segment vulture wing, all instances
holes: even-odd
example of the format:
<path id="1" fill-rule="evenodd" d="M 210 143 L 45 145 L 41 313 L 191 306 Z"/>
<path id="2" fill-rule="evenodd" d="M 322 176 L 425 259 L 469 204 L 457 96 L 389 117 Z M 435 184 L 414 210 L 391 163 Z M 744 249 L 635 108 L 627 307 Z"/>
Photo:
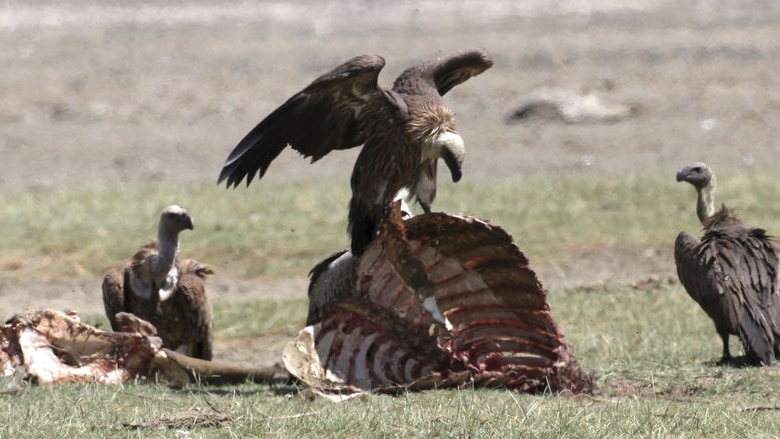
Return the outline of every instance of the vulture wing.
<path id="1" fill-rule="evenodd" d="M 376 99 L 383 99 L 384 94 L 378 85 L 378 76 L 385 63 L 384 59 L 378 56 L 363 55 L 352 59 L 317 79 L 303 90 L 297 93 L 263 120 L 243 138 L 230 154 L 223 167 L 218 182 L 227 181 L 227 186 L 237 186 L 245 177 L 248 186 L 258 171 L 261 178 L 271 163 L 288 144 L 305 156 L 315 161 L 335 149 L 347 149 L 360 145 L 366 140 L 359 120 L 366 108 L 374 104 Z"/>
<path id="2" fill-rule="evenodd" d="M 115 317 L 117 313 L 126 311 L 125 307 L 124 280 L 124 274 L 122 270 L 116 269 L 111 269 L 105 276 L 102 285 L 102 292 L 105 312 L 113 331 L 121 331 L 121 327 Z"/>
<path id="3" fill-rule="evenodd" d="M 341 250 L 317 264 L 309 273 L 310 281 L 308 290 L 309 304 L 309 311 L 306 326 L 318 323 L 323 317 L 323 309 L 328 303 L 344 299 L 343 292 L 351 292 L 354 285 L 354 256 L 347 250 Z"/>
<path id="4" fill-rule="evenodd" d="M 161 312 L 157 322 L 158 333 L 166 347 L 192 357 L 211 360 L 213 351 L 213 314 L 211 305 L 206 293 L 206 278 L 214 273 L 212 268 L 191 259 L 178 261 L 177 266 L 180 276 L 176 292 L 167 300 L 160 302 Z"/>
<path id="5" fill-rule="evenodd" d="M 445 57 L 439 58 L 408 69 L 399 76 L 394 84 L 393 89 L 399 92 L 408 92 L 420 86 L 417 82 L 419 78 L 423 78 L 436 88 L 439 94 L 443 96 L 455 86 L 460 84 L 472 77 L 480 74 L 491 67 L 493 63 L 491 56 L 485 51 L 481 49 L 464 50 Z"/>
<path id="6" fill-rule="evenodd" d="M 484 386 L 501 386 L 531 392 L 570 390 L 574 392 L 593 391 L 593 383 L 574 358 L 570 347 L 551 316 L 544 289 L 531 268 L 525 255 L 502 229 L 474 218 L 427 213 L 402 222 L 396 209 L 386 222 L 382 233 L 354 263 L 356 280 L 351 291 L 342 292 L 340 299 L 324 305 L 322 321 L 301 331 L 299 337 L 284 350 L 283 358 L 288 371 L 314 388 L 322 391 L 373 390 L 390 392 L 462 385 L 468 383 Z"/>
<path id="7" fill-rule="evenodd" d="M 680 280 L 688 292 L 702 307 L 713 320 L 719 333 L 738 335 L 749 357 L 755 357 L 765 364 L 771 365 L 777 354 L 780 339 L 777 317 L 780 304 L 778 293 L 778 258 L 776 249 L 763 230 L 747 228 L 740 223 L 732 223 L 720 228 L 716 225 L 708 230 L 700 242 L 683 232 L 679 235 L 675 244 L 675 260 Z"/>

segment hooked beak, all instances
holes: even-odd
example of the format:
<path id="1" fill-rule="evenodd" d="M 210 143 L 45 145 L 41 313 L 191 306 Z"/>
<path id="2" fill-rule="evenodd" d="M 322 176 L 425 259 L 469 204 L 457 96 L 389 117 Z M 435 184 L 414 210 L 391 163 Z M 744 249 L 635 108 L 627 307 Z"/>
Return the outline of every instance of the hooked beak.
<path id="1" fill-rule="evenodd" d="M 452 151 L 448 149 L 444 149 L 442 152 L 442 157 L 446 165 L 450 170 L 453 182 L 457 182 L 461 179 L 462 175 L 462 160 L 458 160 L 458 159 Z"/>
<path id="2" fill-rule="evenodd" d="M 439 152 L 440 156 L 450 170 L 453 182 L 458 182 L 462 176 L 462 164 L 465 154 L 465 146 L 462 138 L 456 133 L 451 131 L 447 131 L 438 138 L 438 142 L 440 146 Z"/>
<path id="3" fill-rule="evenodd" d="M 182 219 L 184 223 L 183 226 L 184 229 L 194 230 L 194 223 L 191 216 L 187 214 L 186 213 Z"/>

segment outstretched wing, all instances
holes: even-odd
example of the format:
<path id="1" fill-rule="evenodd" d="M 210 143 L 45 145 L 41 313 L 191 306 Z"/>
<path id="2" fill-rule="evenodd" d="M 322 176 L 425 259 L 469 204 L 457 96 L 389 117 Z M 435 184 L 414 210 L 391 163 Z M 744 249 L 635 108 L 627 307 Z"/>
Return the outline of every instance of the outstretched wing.
<path id="1" fill-rule="evenodd" d="M 439 95 L 443 96 L 454 87 L 483 72 L 493 65 L 493 61 L 490 55 L 483 49 L 473 49 L 459 52 L 445 57 L 441 57 L 406 70 L 396 79 L 393 89 L 399 92 L 413 92 L 422 85 L 418 82 L 421 78 L 438 91 Z"/>
<path id="2" fill-rule="evenodd" d="M 258 171 L 261 179 L 270 164 L 288 144 L 303 155 L 315 161 L 335 149 L 345 149 L 357 146 L 365 142 L 359 119 L 366 107 L 374 104 L 376 99 L 386 99 L 378 86 L 378 76 L 385 63 L 383 57 L 364 55 L 353 58 L 317 79 L 303 90 L 297 93 L 263 120 L 243 138 L 230 154 L 223 167 L 218 182 L 226 180 L 228 187 L 236 187 L 245 177 L 248 186 Z"/>

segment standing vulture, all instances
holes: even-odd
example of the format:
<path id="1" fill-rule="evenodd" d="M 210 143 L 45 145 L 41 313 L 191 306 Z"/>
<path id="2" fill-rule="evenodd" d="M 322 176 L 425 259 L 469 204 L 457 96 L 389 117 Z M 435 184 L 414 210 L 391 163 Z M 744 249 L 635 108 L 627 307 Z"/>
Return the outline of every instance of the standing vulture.
<path id="1" fill-rule="evenodd" d="M 409 68 L 398 77 L 391 90 L 378 86 L 378 74 L 385 64 L 383 57 L 364 55 L 355 57 L 318 78 L 275 110 L 246 135 L 228 156 L 217 182 L 226 180 L 228 187 L 236 187 L 245 177 L 248 186 L 257 172 L 261 178 L 271 163 L 288 144 L 314 162 L 334 150 L 363 146 L 354 166 L 351 178 L 352 197 L 350 201 L 348 219 L 352 253 L 358 257 L 377 234 L 383 219 L 385 206 L 391 202 L 400 190 L 407 189 L 427 213 L 436 194 L 436 160 L 442 157 L 456 183 L 461 177 L 461 166 L 465 151 L 463 140 L 456 130 L 453 113 L 444 103 L 442 97 L 455 86 L 491 67 L 493 61 L 487 52 L 478 49 L 459 52 Z"/>
<path id="2" fill-rule="evenodd" d="M 735 213 L 725 206 L 715 212 L 714 195 L 716 186 L 714 173 L 706 164 L 698 162 L 679 170 L 676 180 L 690 182 L 698 192 L 697 214 L 704 227 L 704 235 L 700 241 L 685 232 L 679 234 L 675 243 L 675 260 L 679 278 L 688 293 L 705 311 L 714 322 L 723 344 L 721 364 L 735 363 L 729 352 L 728 335 L 737 335 L 742 343 L 747 356 L 736 364 L 771 365 L 780 354 L 780 294 L 778 290 L 778 253 L 773 241 L 763 229 L 746 227 Z"/>
<path id="3" fill-rule="evenodd" d="M 193 357 L 208 360 L 212 359 L 213 326 L 211 305 L 206 294 L 205 278 L 214 274 L 213 268 L 191 259 L 179 260 L 177 256 L 179 251 L 178 234 L 185 229 L 193 229 L 193 221 L 189 214 L 180 206 L 170 205 L 162 211 L 158 225 L 158 241 L 143 246 L 123 269 L 114 269 L 106 274 L 102 286 L 105 311 L 114 331 L 121 331 L 115 315 L 120 312 L 131 313 L 153 324 L 165 347 Z"/>

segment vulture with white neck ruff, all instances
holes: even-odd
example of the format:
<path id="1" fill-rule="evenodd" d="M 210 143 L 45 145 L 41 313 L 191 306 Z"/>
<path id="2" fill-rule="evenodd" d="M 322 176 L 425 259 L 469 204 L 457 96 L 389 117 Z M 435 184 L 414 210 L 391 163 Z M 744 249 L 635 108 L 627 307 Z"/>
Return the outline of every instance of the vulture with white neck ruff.
<path id="1" fill-rule="evenodd" d="M 354 166 L 351 178 L 352 197 L 350 201 L 348 219 L 352 253 L 358 256 L 377 235 L 383 220 L 385 208 L 401 190 L 406 189 L 428 214 L 435 196 L 437 159 L 442 157 L 456 183 L 461 177 L 461 165 L 465 154 L 464 141 L 456 130 L 453 113 L 444 103 L 442 97 L 455 86 L 491 67 L 494 62 L 485 50 L 476 49 L 459 52 L 409 68 L 398 77 L 391 90 L 378 86 L 378 75 L 386 62 L 382 57 L 365 55 L 355 57 L 318 78 L 275 110 L 246 135 L 229 155 L 219 177 L 219 184 L 226 179 L 228 187 L 236 187 L 245 178 L 248 186 L 258 172 L 262 178 L 271 163 L 288 144 L 303 155 L 316 161 L 333 150 L 363 146 Z"/>
<path id="2" fill-rule="evenodd" d="M 778 252 L 773 241 L 762 228 L 747 228 L 738 216 L 725 206 L 716 212 L 714 198 L 716 186 L 715 176 L 710 167 L 703 163 L 698 162 L 679 170 L 676 181 L 685 181 L 693 185 L 697 192 L 697 214 L 704 228 L 704 234 L 701 241 L 684 232 L 679 233 L 675 243 L 675 259 L 679 278 L 688 293 L 704 310 L 714 323 L 723 345 L 721 364 L 750 365 L 772 365 L 780 355 L 780 296 L 778 280 Z M 737 335 L 741 341 L 746 354 L 744 358 L 737 360 L 731 357 L 728 340 L 729 335 Z"/>
<path id="3" fill-rule="evenodd" d="M 123 269 L 115 269 L 106 274 L 102 287 L 105 311 L 114 331 L 121 331 L 121 326 L 114 317 L 120 312 L 131 313 L 153 324 L 165 347 L 193 357 L 208 360 L 212 359 L 213 328 L 212 309 L 206 293 L 205 279 L 214 273 L 213 268 L 191 259 L 179 260 L 179 232 L 194 228 L 192 219 L 185 209 L 172 204 L 162 211 L 158 225 L 158 240 L 143 246 Z"/>

